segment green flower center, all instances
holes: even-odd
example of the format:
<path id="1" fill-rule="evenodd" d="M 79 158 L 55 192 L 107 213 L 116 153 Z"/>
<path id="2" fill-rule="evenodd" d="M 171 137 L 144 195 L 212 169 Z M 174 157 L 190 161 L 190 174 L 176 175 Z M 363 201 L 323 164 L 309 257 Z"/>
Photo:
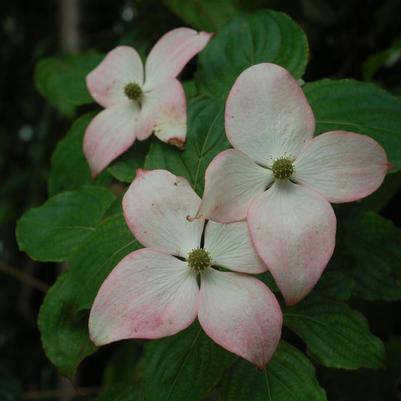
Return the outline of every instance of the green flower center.
<path id="1" fill-rule="evenodd" d="M 143 92 L 140 86 L 136 83 L 132 82 L 127 84 L 124 88 L 124 92 L 127 97 L 131 100 L 136 101 L 140 103 L 142 99 L 143 95 Z"/>
<path id="2" fill-rule="evenodd" d="M 194 272 L 198 273 L 202 272 L 206 269 L 211 266 L 212 261 L 210 256 L 208 252 L 204 249 L 200 248 L 197 248 L 188 253 L 187 262 L 189 266 Z"/>
<path id="3" fill-rule="evenodd" d="M 279 180 L 289 179 L 292 175 L 294 171 L 293 164 L 291 160 L 283 157 L 282 158 L 276 159 L 273 164 L 272 167 L 272 171 L 275 178 Z"/>

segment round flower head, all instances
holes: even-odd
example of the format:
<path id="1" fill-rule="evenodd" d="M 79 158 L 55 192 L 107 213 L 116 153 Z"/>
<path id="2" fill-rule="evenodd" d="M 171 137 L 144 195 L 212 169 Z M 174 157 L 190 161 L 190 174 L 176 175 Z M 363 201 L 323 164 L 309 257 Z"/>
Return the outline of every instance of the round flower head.
<path id="1" fill-rule="evenodd" d="M 284 68 L 273 64 L 265 63 L 250 67 L 239 76 L 229 94 L 226 105 L 225 124 L 227 136 L 234 148 L 220 153 L 211 163 L 206 172 L 205 194 L 196 216 L 222 222 L 231 222 L 247 219 L 252 240 L 260 256 L 268 267 L 288 304 L 295 304 L 313 288 L 331 257 L 335 244 L 336 218 L 329 202 L 348 202 L 360 199 L 375 191 L 381 184 L 389 167 L 385 152 L 379 144 L 369 137 L 351 132 L 333 131 L 314 137 L 315 121 L 311 108 L 299 85 Z"/>
<path id="2" fill-rule="evenodd" d="M 129 148 L 136 139 L 143 140 L 149 137 L 153 131 L 160 140 L 179 147 L 184 146 L 186 135 L 186 103 L 184 91 L 176 77 L 191 58 L 203 49 L 211 37 L 211 33 L 197 32 L 188 28 L 177 28 L 164 35 L 152 49 L 146 61 L 145 68 L 135 49 L 127 46 L 120 46 L 109 52 L 104 59 L 87 77 L 87 87 L 93 98 L 105 109 L 94 118 L 87 128 L 84 139 L 84 152 L 90 167 L 94 177 L 113 160 Z"/>
<path id="3" fill-rule="evenodd" d="M 265 284 L 246 273 L 260 273 L 267 270 L 252 246 L 246 223 L 223 224 L 202 220 L 188 221 L 188 216 L 193 215 L 199 206 L 200 200 L 187 181 L 164 170 L 140 171 L 123 198 L 123 207 L 127 224 L 136 237 L 146 248 L 133 252 L 120 261 L 102 285 L 96 298 L 90 314 L 89 327 L 92 340 L 98 345 L 129 338 L 158 338 L 175 334 L 189 326 L 197 317 L 205 333 L 221 346 L 263 368 L 274 352 L 281 336 L 282 316 L 279 304 L 273 294 Z"/>

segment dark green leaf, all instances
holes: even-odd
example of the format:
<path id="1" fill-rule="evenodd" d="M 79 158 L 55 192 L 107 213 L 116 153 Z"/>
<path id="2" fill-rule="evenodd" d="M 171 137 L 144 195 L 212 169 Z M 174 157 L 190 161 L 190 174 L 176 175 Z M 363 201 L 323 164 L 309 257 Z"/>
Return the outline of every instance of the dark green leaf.
<path id="1" fill-rule="evenodd" d="M 239 359 L 226 376 L 222 388 L 222 401 L 326 401 L 325 391 L 320 387 L 315 375 L 314 367 L 306 357 L 294 347 L 282 341 L 265 370 L 260 371 L 255 367 L 247 362 Z"/>
<path id="2" fill-rule="evenodd" d="M 87 89 L 85 80 L 88 73 L 100 63 L 104 56 L 96 53 L 88 53 L 86 54 L 76 55 L 61 57 L 54 57 L 43 59 L 37 64 L 35 72 L 35 82 L 37 90 L 52 104 L 68 114 L 68 106 L 77 106 L 94 102 Z"/>
<path id="3" fill-rule="evenodd" d="M 136 141 L 131 149 L 130 149 L 113 162 L 107 170 L 113 177 L 122 182 L 129 183 L 132 181 L 135 176 L 136 169 L 143 167 L 147 153 L 149 152 L 149 147 L 150 145 L 148 141 L 144 142 Z"/>
<path id="4" fill-rule="evenodd" d="M 365 318 L 358 312 L 348 307 L 345 303 L 328 300 L 318 297 L 312 297 L 293 307 L 287 309 L 284 314 L 286 326 L 296 333 L 306 344 L 308 354 L 318 362 L 329 367 L 349 369 L 357 369 L 362 367 L 379 368 L 383 366 L 384 358 L 384 347 L 382 342 L 370 332 Z"/>
<path id="5" fill-rule="evenodd" d="M 96 348 L 89 338 L 88 327 L 88 311 L 82 310 L 79 306 L 78 294 L 83 282 L 83 278 L 78 281 L 70 278 L 70 272 L 68 271 L 60 275 L 55 283 L 48 292 L 41 307 L 38 319 L 38 323 L 41 334 L 42 346 L 48 358 L 62 374 L 72 379 L 78 366 L 86 357 L 95 352 Z"/>
<path id="6" fill-rule="evenodd" d="M 363 75 L 365 80 L 371 80 L 382 67 L 391 67 L 396 64 L 400 60 L 401 56 L 401 37 L 396 38 L 388 49 L 375 53 L 368 58 L 363 64 Z"/>
<path id="7" fill-rule="evenodd" d="M 180 400 L 191 401 L 197 401 L 210 391 L 219 381 L 228 365 L 232 362 L 233 356 L 215 344 L 204 333 L 196 322 L 188 329 L 174 336 L 158 341 L 154 341 L 147 344 L 144 358 L 141 365 L 141 370 L 145 383 L 145 393 L 147 401 L 176 401 Z"/>
<path id="8" fill-rule="evenodd" d="M 205 172 L 212 159 L 220 152 L 230 147 L 229 143 L 225 135 L 224 126 L 224 105 L 220 100 L 198 99 L 191 102 L 188 111 L 188 134 L 186 147 L 182 155 L 183 161 L 190 175 L 190 181 L 198 194 L 203 194 Z"/>
<path id="9" fill-rule="evenodd" d="M 330 299 L 337 300 L 346 301 L 351 297 L 354 284 L 352 277 L 343 270 L 327 270 L 322 276 L 317 285 L 312 292 L 312 295 L 320 295 Z"/>
<path id="10" fill-rule="evenodd" d="M 401 380 L 401 343 L 400 338 L 393 338 L 385 344 L 388 357 L 386 366 L 387 370 L 381 370 L 361 369 L 354 371 L 348 371 L 329 369 L 323 371 L 323 378 L 326 385 L 330 390 L 331 400 L 392 401 L 396 401 L 398 397 Z"/>
<path id="11" fill-rule="evenodd" d="M 375 192 L 366 198 L 359 202 L 358 207 L 360 209 L 366 210 L 379 211 L 385 207 L 392 199 L 401 188 L 401 172 L 397 172 L 399 173 L 390 174 L 386 176 L 384 181 L 380 188 Z"/>
<path id="12" fill-rule="evenodd" d="M 356 267 L 354 273 L 355 285 L 354 294 L 364 299 L 372 301 L 374 300 L 395 301 L 401 299 L 401 229 L 397 227 L 390 221 L 380 216 L 373 212 L 369 212 L 358 216 L 348 222 L 346 226 L 347 239 L 347 243 L 350 253 L 353 254 L 356 260 Z"/>
<path id="13" fill-rule="evenodd" d="M 182 83 L 186 97 L 187 99 L 195 97 L 197 94 L 197 88 L 195 82 L 192 80 L 188 81 L 186 81 L 182 82 Z"/>
<path id="14" fill-rule="evenodd" d="M 199 29 L 214 32 L 225 22 L 234 16 L 236 11 L 233 0 L 187 0 L 183 2 L 182 0 L 164 0 L 164 3 L 185 22 Z"/>
<path id="15" fill-rule="evenodd" d="M 183 152 L 171 146 L 166 144 L 159 141 L 156 141 L 151 144 L 149 153 L 146 157 L 144 168 L 149 170 L 154 169 L 163 169 L 168 170 L 178 176 L 182 176 L 190 180 L 190 176 L 186 166 L 185 165 L 182 158 Z"/>
<path id="16" fill-rule="evenodd" d="M 202 93 L 216 96 L 225 97 L 240 73 L 247 68 L 258 63 L 269 62 L 281 65 L 291 72 L 295 78 L 299 78 L 303 75 L 308 59 L 308 45 L 306 37 L 303 31 L 290 17 L 283 13 L 274 11 L 261 11 L 253 15 L 237 17 L 225 25 L 217 35 L 211 40 L 206 48 L 199 56 L 199 71 L 197 77 L 197 83 Z"/>
<path id="17" fill-rule="evenodd" d="M 94 181 L 91 177 L 91 173 L 87 162 L 83 153 L 82 146 L 84 133 L 87 126 L 93 117 L 95 113 L 88 113 L 80 117 L 72 126 L 64 138 L 58 144 L 51 158 L 51 165 L 50 176 L 48 182 L 48 191 L 51 196 L 62 191 L 76 189 L 83 185 L 98 184 L 104 183 L 107 179 L 106 173 L 100 174 Z"/>
<path id="18" fill-rule="evenodd" d="M 116 346 L 113 354 L 108 360 L 108 362 L 103 372 L 103 378 L 102 382 L 105 387 L 109 387 L 118 385 L 131 383 L 135 375 L 136 364 L 139 360 L 142 348 L 138 342 L 134 341 L 123 341 Z"/>
<path id="19" fill-rule="evenodd" d="M 266 284 L 269 288 L 269 289 L 275 293 L 279 293 L 280 292 L 279 289 L 276 284 L 271 273 L 267 271 L 268 272 L 265 272 L 256 276 L 259 280 Z"/>
<path id="20" fill-rule="evenodd" d="M 335 130 L 342 130 L 351 131 L 368 135 L 377 140 L 384 148 L 390 161 L 395 165 L 393 172 L 401 170 L 401 102 L 384 90 L 372 84 L 359 82 L 354 80 L 332 80 L 326 79 L 304 85 L 304 90 L 314 112 L 317 124 L 317 132 L 320 133 Z"/>
<path id="21" fill-rule="evenodd" d="M 79 190 L 63 192 L 51 198 L 40 207 L 31 209 L 22 216 L 17 225 L 16 235 L 20 250 L 25 251 L 32 259 L 42 261 L 68 261 L 81 245 L 84 240 L 90 236 L 115 198 L 112 192 L 102 187 L 88 186 Z"/>
<path id="22" fill-rule="evenodd" d="M 41 332 L 42 343 L 48 357 L 61 373 L 69 377 L 73 376 L 79 363 L 86 357 L 95 351 L 95 347 L 89 339 L 87 324 L 89 310 L 100 286 L 110 272 L 124 256 L 140 247 L 138 243 L 128 229 L 122 215 L 114 215 L 102 222 L 86 241 L 71 262 L 69 270 L 59 277 L 57 281 L 49 291 L 41 308 L 39 316 L 39 327 Z"/>
<path id="23" fill-rule="evenodd" d="M 213 157 L 223 150 L 228 148 L 229 144 L 224 133 L 224 105 L 221 101 L 204 98 L 192 100 L 189 104 L 188 109 L 188 127 L 187 140 L 184 152 L 172 147 L 158 143 L 153 144 L 150 152 L 146 159 L 145 168 L 168 168 L 172 173 L 188 178 L 197 193 L 200 194 L 203 192 L 205 171 Z"/>

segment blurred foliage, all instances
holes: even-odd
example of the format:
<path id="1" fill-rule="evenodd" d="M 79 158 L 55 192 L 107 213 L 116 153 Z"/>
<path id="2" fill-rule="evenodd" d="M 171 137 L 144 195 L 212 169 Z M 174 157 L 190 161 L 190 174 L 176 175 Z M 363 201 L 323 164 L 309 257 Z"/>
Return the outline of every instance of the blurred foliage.
<path id="1" fill-rule="evenodd" d="M 78 249 L 72 258 L 69 271 L 56 278 L 65 267 L 53 263 L 37 264 L 16 249 L 15 222 L 25 210 L 42 205 L 48 193 L 52 196 L 66 190 L 77 190 L 83 185 L 91 184 L 88 167 L 79 148 L 84 129 L 93 114 L 82 116 L 70 127 L 76 117 L 91 110 L 83 78 L 103 54 L 118 43 L 134 45 L 143 56 L 162 34 L 173 27 L 184 25 L 217 32 L 234 16 L 233 26 L 244 27 L 245 16 L 262 8 L 285 12 L 306 31 L 309 44 L 309 63 L 303 78 L 307 83 L 305 89 L 323 131 L 340 121 L 347 124 L 360 116 L 360 132 L 366 132 L 378 139 L 392 156 L 396 168 L 400 168 L 400 104 L 391 96 L 370 84 L 375 83 L 396 96 L 401 96 L 401 1 L 350 0 L 346 2 L 331 0 L 115 0 L 85 0 L 79 3 L 79 55 L 70 55 L 60 34 L 66 16 L 59 15 L 62 1 L 44 0 L 37 2 L 16 0 L 2 2 L 1 24 L 0 109 L 2 113 L 0 123 L 0 259 L 28 279 L 23 282 L 2 273 L 0 283 L 0 401 L 14 401 L 34 395 L 39 399 L 95 399 L 99 401 L 131 401 L 144 400 L 140 383 L 152 388 L 150 400 L 155 400 L 154 392 L 166 384 L 164 374 L 174 378 L 181 355 L 163 356 L 173 340 L 146 345 L 115 344 L 99 351 L 83 362 L 73 382 L 83 390 L 76 391 L 66 384 L 44 354 L 36 325 L 39 309 L 45 294 L 26 284 L 31 276 L 51 286 L 55 282 L 58 298 L 47 297 L 41 311 L 42 336 L 49 338 L 46 354 L 67 375 L 72 376 L 78 363 L 94 351 L 88 339 L 84 323 L 93 295 L 82 283 L 94 281 L 99 284 L 120 257 L 136 247 L 119 213 L 117 202 L 106 212 L 114 196 L 107 196 L 100 210 L 109 217 L 99 224 L 96 216 L 90 220 L 88 235 L 74 237 L 78 243 L 91 244 L 98 259 L 88 261 Z M 312 364 L 303 354 L 284 342 L 263 376 L 244 362 L 234 361 L 231 376 L 223 377 L 223 370 L 229 362 L 224 351 L 218 366 L 209 366 L 207 356 L 215 346 L 203 337 L 192 347 L 190 331 L 182 333 L 192 350 L 183 368 L 182 375 L 202 375 L 202 381 L 213 384 L 222 378 L 222 400 L 263 400 L 308 401 L 324 399 L 323 387 L 331 401 L 401 401 L 400 227 L 401 180 L 398 173 L 388 177 L 382 190 L 356 205 L 336 208 L 336 212 L 348 224 L 340 225 L 338 243 L 352 236 L 356 247 L 340 246 L 313 296 L 327 295 L 338 307 L 338 317 L 319 309 L 327 331 L 336 326 L 337 340 L 341 342 L 341 328 L 347 324 L 366 331 L 367 322 L 360 318 L 359 310 L 367 318 L 372 334 L 367 331 L 366 344 L 329 344 L 324 330 L 298 317 L 288 325 L 301 339 L 306 331 L 314 333 L 316 343 L 306 343 L 308 355 L 319 362 L 316 366 L 317 382 Z M 208 138 L 213 144 L 205 155 L 205 123 L 222 119 L 223 103 L 208 99 L 196 99 L 190 103 L 188 119 L 192 135 L 183 154 L 156 141 L 134 151 L 143 155 L 136 159 L 148 167 L 165 167 L 188 177 L 198 192 L 202 192 L 204 171 L 211 158 L 228 144 L 222 141 L 218 122 L 211 127 Z M 194 78 L 195 60 L 181 74 L 191 94 L 199 90 L 207 95 L 207 86 L 193 85 L 193 79 L 221 80 L 221 93 L 227 90 L 235 75 L 227 76 L 219 70 L 228 64 L 239 70 L 246 64 L 249 43 L 238 43 L 236 37 L 221 37 L 229 51 L 214 65 L 208 63 L 213 46 L 199 60 L 200 75 Z M 134 167 L 131 156 L 122 156 L 96 180 L 96 186 L 111 182 L 111 176 L 122 182 L 131 182 Z M 321 355 L 322 349 L 340 349 L 336 367 L 353 368 L 355 354 L 359 357 L 358 367 L 383 363 L 378 337 L 383 341 L 387 350 L 384 370 L 339 370 L 329 366 Z M 169 390 L 193 397 L 205 394 L 196 382 L 188 388 L 179 387 Z M 58 253 L 56 232 L 47 250 L 57 254 L 38 258 L 44 260 L 65 260 Z M 297 314 L 308 316 L 313 308 L 313 299 L 308 298 L 298 306 Z M 294 55 L 294 73 L 301 77 L 307 58 Z M 38 219 L 57 198 L 53 198 L 45 205 L 25 217 Z M 361 347 L 374 347 L 378 361 L 369 361 Z M 56 308 L 67 309 L 72 319 L 59 322 Z M 297 336 L 289 330 L 284 333 L 285 339 L 304 347 Z M 72 350 L 65 338 L 79 336 L 80 347 Z M 154 378 L 147 373 L 151 364 L 164 367 Z M 334 82 L 322 78 L 352 78 L 367 82 L 344 81 Z M 354 86 L 354 98 L 347 98 L 343 87 Z M 298 383 L 304 384 L 305 394 L 293 395 Z M 324 86 L 326 90 L 323 102 L 314 92 Z M 260 30 L 259 20 L 253 19 L 247 28 Z M 363 103 L 371 110 L 363 116 L 357 106 Z M 297 41 L 303 40 L 295 28 L 288 33 Z M 92 397 L 84 389 L 89 387 L 101 395 Z M 244 376 L 251 378 L 246 387 L 241 385 Z M 204 399 L 216 401 L 218 396 L 212 393 Z M 278 62 L 280 54 L 271 54 L 271 60 Z M 350 296 L 352 309 L 343 304 Z M 261 46 L 270 52 L 268 39 Z M 144 364 L 143 351 L 151 356 Z M 113 190 L 121 193 L 120 183 Z M 193 370 L 203 363 L 204 370 Z M 266 389 L 266 377 L 271 385 Z"/>

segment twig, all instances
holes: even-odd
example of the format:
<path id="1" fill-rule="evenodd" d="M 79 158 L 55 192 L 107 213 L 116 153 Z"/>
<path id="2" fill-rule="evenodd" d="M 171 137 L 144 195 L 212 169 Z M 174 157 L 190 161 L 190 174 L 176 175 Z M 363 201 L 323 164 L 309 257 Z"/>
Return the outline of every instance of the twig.
<path id="1" fill-rule="evenodd" d="M 9 265 L 2 261 L 0 261 L 0 272 L 4 273 L 30 286 L 31 287 L 36 289 L 41 292 L 46 293 L 49 288 L 49 286 L 45 283 L 31 275 L 24 272 L 14 267 Z"/>
<path id="2" fill-rule="evenodd" d="M 61 48 L 68 53 L 75 54 L 80 51 L 81 40 L 80 29 L 79 31 L 80 13 L 79 0 L 59 0 L 59 16 L 60 36 Z"/>
<path id="3" fill-rule="evenodd" d="M 68 395 L 75 397 L 84 397 L 98 394 L 101 388 L 95 387 L 83 387 L 81 388 L 74 388 L 76 389 L 69 388 L 45 390 L 31 391 L 27 392 L 23 394 L 23 400 L 34 400 L 54 398 L 59 398 Z"/>

